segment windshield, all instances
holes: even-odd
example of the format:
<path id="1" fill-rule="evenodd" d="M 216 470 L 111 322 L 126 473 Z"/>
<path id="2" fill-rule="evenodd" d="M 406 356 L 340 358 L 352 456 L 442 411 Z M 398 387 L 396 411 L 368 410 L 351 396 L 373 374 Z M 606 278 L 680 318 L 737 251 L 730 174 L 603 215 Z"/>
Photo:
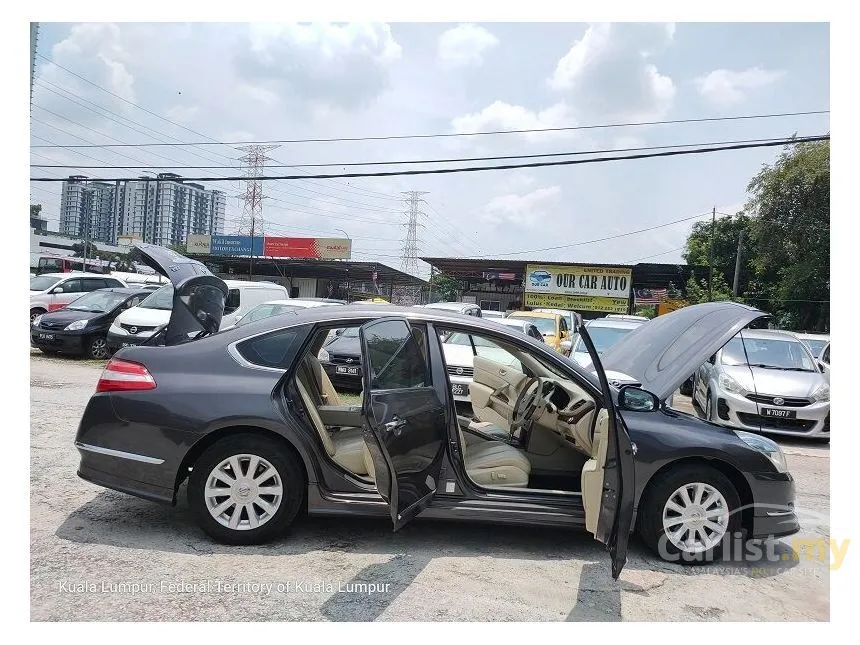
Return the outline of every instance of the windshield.
<path id="1" fill-rule="evenodd" d="M 236 326 L 240 326 L 249 323 L 276 315 L 289 312 L 294 313 L 299 310 L 304 308 L 295 305 L 281 304 L 262 304 L 253 309 L 246 315 L 236 322 Z"/>
<path id="2" fill-rule="evenodd" d="M 725 345 L 722 351 L 721 362 L 725 365 L 747 365 L 771 369 L 799 371 L 815 371 L 811 358 L 807 350 L 799 340 L 781 339 L 743 338 L 736 336 Z"/>
<path id="3" fill-rule="evenodd" d="M 828 341 L 824 340 L 814 340 L 806 339 L 805 342 L 811 350 L 814 357 L 817 358 L 819 357 L 822 351 L 827 345 Z"/>
<path id="4" fill-rule="evenodd" d="M 534 317 L 529 317 L 512 315 L 508 317 L 510 318 L 518 320 L 526 320 L 529 322 L 534 324 L 543 335 L 556 335 L 556 323 L 554 318 Z"/>
<path id="5" fill-rule="evenodd" d="M 145 298 L 138 306 L 144 308 L 169 311 L 172 309 L 173 297 L 173 285 L 167 285 L 160 288 Z"/>
<path id="6" fill-rule="evenodd" d="M 93 291 L 77 299 L 65 307 L 68 310 L 83 311 L 100 313 L 104 313 L 112 310 L 126 299 L 129 295 L 108 291 Z"/>
<path id="7" fill-rule="evenodd" d="M 591 326 L 587 328 L 589 334 L 599 355 L 602 355 L 611 348 L 627 334 L 633 329 L 629 328 L 604 327 L 596 326 Z M 587 353 L 587 349 L 581 337 L 578 337 L 573 353 Z"/>
<path id="8" fill-rule="evenodd" d="M 43 291 L 48 289 L 60 281 L 59 278 L 48 276 L 31 276 L 30 291 Z"/>

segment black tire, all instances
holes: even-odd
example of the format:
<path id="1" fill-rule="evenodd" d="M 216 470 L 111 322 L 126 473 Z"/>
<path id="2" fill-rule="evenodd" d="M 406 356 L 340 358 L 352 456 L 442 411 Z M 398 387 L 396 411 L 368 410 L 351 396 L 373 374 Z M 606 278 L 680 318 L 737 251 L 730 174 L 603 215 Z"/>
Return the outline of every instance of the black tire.
<path id="1" fill-rule="evenodd" d="M 32 308 L 30 311 L 30 324 L 32 325 L 33 321 L 36 317 L 45 313 L 47 312 L 43 309 L 39 308 Z"/>
<path id="2" fill-rule="evenodd" d="M 98 360 L 107 359 L 111 353 L 107 345 L 106 335 L 96 335 L 89 338 L 86 342 L 86 354 L 88 358 Z"/>
<path id="3" fill-rule="evenodd" d="M 658 475 L 651 481 L 639 507 L 638 533 L 640 537 L 652 551 L 665 560 L 681 564 L 706 564 L 720 559 L 724 556 L 723 547 L 731 544 L 742 527 L 740 511 L 741 505 L 740 498 L 733 484 L 723 473 L 707 465 L 691 464 L 681 466 Z M 663 523 L 663 511 L 671 496 L 684 484 L 703 483 L 716 489 L 723 497 L 728 508 L 728 523 L 724 538 L 709 550 L 694 554 L 682 551 L 667 538 Z"/>
<path id="4" fill-rule="evenodd" d="M 233 545 L 247 545 L 264 543 L 281 534 L 292 523 L 301 507 L 305 496 L 306 484 L 302 468 L 288 451 L 274 440 L 256 434 L 244 434 L 228 437 L 217 442 L 204 451 L 195 462 L 189 478 L 188 491 L 188 503 L 197 523 L 208 535 L 218 542 Z M 275 513 L 257 528 L 242 530 L 230 528 L 218 522 L 209 512 L 204 493 L 207 480 L 214 469 L 225 460 L 235 455 L 255 455 L 268 461 L 280 477 L 283 492 L 281 501 Z M 234 512 L 243 512 L 237 508 Z"/>

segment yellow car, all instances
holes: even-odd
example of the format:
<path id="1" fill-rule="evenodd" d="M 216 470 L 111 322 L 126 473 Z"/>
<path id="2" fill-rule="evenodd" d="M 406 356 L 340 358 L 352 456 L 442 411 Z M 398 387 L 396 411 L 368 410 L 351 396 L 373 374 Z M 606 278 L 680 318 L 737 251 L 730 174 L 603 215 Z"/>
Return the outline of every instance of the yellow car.
<path id="1" fill-rule="evenodd" d="M 507 318 L 524 319 L 533 323 L 543 335 L 545 343 L 563 355 L 569 355 L 571 350 L 571 331 L 569 330 L 566 317 L 556 313 L 532 311 L 518 311 L 508 314 Z"/>

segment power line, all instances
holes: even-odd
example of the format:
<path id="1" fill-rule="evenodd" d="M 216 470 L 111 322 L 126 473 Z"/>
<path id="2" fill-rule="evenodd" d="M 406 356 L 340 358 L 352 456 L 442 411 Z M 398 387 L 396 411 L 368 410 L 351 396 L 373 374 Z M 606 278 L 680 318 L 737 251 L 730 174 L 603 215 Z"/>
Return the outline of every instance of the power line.
<path id="1" fill-rule="evenodd" d="M 681 144 L 674 144 L 634 147 L 532 154 L 476 157 L 399 160 L 391 161 L 333 162 L 324 163 L 268 164 L 268 168 L 346 167 L 457 163 L 522 159 L 552 158 L 593 154 L 609 154 L 623 152 L 632 152 L 681 148 L 697 148 L 705 146 L 723 146 L 727 145 L 784 141 L 784 137 L 774 138 L 704 142 Z M 135 166 L 111 165 L 74 166 L 39 164 L 31 164 L 30 168 L 65 168 L 94 169 L 146 169 L 159 170 L 176 169 L 180 170 L 221 169 L 229 169 L 229 166 Z"/>
<path id="2" fill-rule="evenodd" d="M 305 177 L 298 175 L 266 176 L 259 180 L 289 180 L 346 178 L 445 174 L 526 168 L 562 166 L 633 160 L 664 157 L 706 154 L 726 151 L 792 145 L 809 142 L 830 140 L 830 135 L 818 135 L 799 138 L 788 138 L 758 143 L 752 143 L 647 153 L 619 156 L 512 164 L 419 170 L 368 172 L 309 175 Z M 242 176 L 218 178 L 203 177 L 185 178 L 185 180 L 198 182 L 218 180 L 239 181 Z M 106 179 L 93 179 L 90 181 L 123 181 L 129 178 L 115 177 Z M 56 181 L 49 178 L 31 178 L 31 181 Z"/>
<path id="3" fill-rule="evenodd" d="M 712 213 L 702 213 L 692 216 L 679 219 L 662 224 L 601 238 L 579 242 L 536 249 L 505 253 L 496 253 L 482 257 L 504 257 L 508 256 L 562 249 L 591 244 L 624 237 L 665 227 L 706 216 Z"/>
<path id="4" fill-rule="evenodd" d="M 631 264 L 639 262 L 642 260 L 658 257 L 671 253 L 683 250 L 687 247 L 686 246 L 682 246 L 677 248 L 671 249 L 663 252 L 641 257 L 636 259 L 624 262 L 624 264 Z"/>
<path id="5" fill-rule="evenodd" d="M 458 133 L 446 133 L 352 137 L 277 139 L 259 141 L 200 141 L 196 142 L 123 144 L 129 146 L 145 145 L 150 146 L 216 145 L 280 144 L 377 141 L 390 140 L 466 137 L 497 135 L 539 133 L 632 127 L 713 122 L 734 121 L 828 114 L 830 110 L 807 111 L 731 116 L 617 123 L 541 128 L 485 131 Z M 112 144 L 104 147 L 116 147 Z"/>

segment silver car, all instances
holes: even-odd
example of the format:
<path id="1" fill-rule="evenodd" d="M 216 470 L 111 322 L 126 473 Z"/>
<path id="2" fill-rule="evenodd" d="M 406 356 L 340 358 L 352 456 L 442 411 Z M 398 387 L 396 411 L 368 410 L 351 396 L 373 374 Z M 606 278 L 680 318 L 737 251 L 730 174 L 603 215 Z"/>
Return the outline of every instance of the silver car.
<path id="1" fill-rule="evenodd" d="M 789 332 L 766 330 L 743 330 L 699 368 L 694 377 L 694 400 L 709 421 L 725 426 L 785 435 L 821 438 L 829 438 L 830 391 L 826 380 L 806 344 Z"/>
<path id="2" fill-rule="evenodd" d="M 827 334 L 799 333 L 795 335 L 809 347 L 814 357 L 818 359 L 824 349 L 830 343 L 830 336 Z"/>
<path id="3" fill-rule="evenodd" d="M 599 355 L 603 355 L 607 351 L 631 331 L 646 323 L 648 319 L 630 319 L 607 317 L 593 319 L 584 323 Z M 582 366 L 587 368 L 591 366 L 591 360 L 587 349 L 581 337 L 577 334 L 570 357 Z"/>

